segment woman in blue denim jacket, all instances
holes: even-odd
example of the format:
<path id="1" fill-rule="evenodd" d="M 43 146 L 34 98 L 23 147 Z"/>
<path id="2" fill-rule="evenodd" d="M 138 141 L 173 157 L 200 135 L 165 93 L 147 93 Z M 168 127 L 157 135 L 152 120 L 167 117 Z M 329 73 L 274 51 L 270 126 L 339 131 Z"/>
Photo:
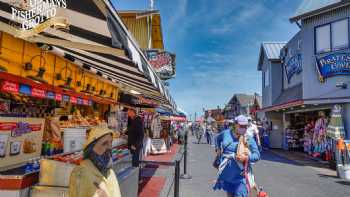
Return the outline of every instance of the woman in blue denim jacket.
<path id="1" fill-rule="evenodd" d="M 227 197 L 247 197 L 249 192 L 249 186 L 246 180 L 244 172 L 244 167 L 241 163 L 248 162 L 248 169 L 251 169 L 251 163 L 254 163 L 260 160 L 260 153 L 257 145 L 254 139 L 250 138 L 247 139 L 247 143 L 249 148 L 249 152 L 241 155 L 236 155 L 240 136 L 244 136 L 248 123 L 248 119 L 244 116 L 240 116 L 236 118 L 236 129 L 229 129 L 225 130 L 218 135 L 216 139 L 216 148 L 217 152 L 222 151 L 221 158 L 221 163 L 219 167 L 218 178 L 213 190 L 221 189 L 227 192 Z"/>

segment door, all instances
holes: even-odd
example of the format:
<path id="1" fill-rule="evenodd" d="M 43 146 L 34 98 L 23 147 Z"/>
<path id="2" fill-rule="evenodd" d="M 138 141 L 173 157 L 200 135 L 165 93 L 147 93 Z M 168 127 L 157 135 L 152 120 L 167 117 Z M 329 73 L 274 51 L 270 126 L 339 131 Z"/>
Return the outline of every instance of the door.
<path id="1" fill-rule="evenodd" d="M 272 148 L 276 148 L 280 149 L 282 148 L 283 140 L 283 121 L 281 116 L 281 119 L 272 119 L 272 130 L 270 132 L 270 147 Z"/>

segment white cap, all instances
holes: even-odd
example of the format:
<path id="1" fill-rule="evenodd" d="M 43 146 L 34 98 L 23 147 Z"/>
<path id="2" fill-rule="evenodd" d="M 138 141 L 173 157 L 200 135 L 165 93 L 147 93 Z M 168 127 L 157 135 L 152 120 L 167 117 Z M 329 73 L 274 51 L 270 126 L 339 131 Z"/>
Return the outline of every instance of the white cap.
<path id="1" fill-rule="evenodd" d="M 248 118 L 246 116 L 242 115 L 241 115 L 237 117 L 236 116 L 235 121 L 240 125 L 248 125 Z"/>

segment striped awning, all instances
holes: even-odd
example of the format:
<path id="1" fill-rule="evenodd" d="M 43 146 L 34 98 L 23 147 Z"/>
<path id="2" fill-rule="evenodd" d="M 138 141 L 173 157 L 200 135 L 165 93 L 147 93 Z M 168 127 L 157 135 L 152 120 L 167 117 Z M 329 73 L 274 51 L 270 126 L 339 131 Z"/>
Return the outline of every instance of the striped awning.
<path id="1" fill-rule="evenodd" d="M 52 46 L 52 52 L 58 54 L 82 67 L 84 69 L 89 70 L 114 82 L 123 90 L 127 91 L 134 90 L 141 93 L 145 97 L 155 100 L 163 104 L 168 104 L 176 109 L 175 103 L 171 97 L 168 90 L 159 78 L 149 63 L 135 40 L 122 22 L 112 4 L 109 0 L 84 0 L 83 6 L 81 1 L 73 0 L 67 0 L 67 9 L 61 8 L 70 25 L 68 30 L 61 30 L 52 28 L 48 28 L 43 32 L 36 36 L 25 39 L 30 42 L 48 44 Z M 17 29 L 13 26 L 20 24 L 12 18 L 11 9 L 14 5 L 8 0 L 0 0 L 0 31 L 14 35 Z"/>

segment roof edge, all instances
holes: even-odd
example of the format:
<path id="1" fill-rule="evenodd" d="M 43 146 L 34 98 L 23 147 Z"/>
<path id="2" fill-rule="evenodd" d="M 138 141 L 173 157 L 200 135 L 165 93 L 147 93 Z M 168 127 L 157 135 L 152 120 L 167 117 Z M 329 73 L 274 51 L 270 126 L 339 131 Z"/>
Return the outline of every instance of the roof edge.
<path id="1" fill-rule="evenodd" d="M 308 18 L 327 12 L 343 7 L 350 5 L 350 0 L 343 0 L 340 2 L 336 3 L 320 8 L 303 14 L 294 16 L 289 19 L 289 20 L 291 23 Z"/>

